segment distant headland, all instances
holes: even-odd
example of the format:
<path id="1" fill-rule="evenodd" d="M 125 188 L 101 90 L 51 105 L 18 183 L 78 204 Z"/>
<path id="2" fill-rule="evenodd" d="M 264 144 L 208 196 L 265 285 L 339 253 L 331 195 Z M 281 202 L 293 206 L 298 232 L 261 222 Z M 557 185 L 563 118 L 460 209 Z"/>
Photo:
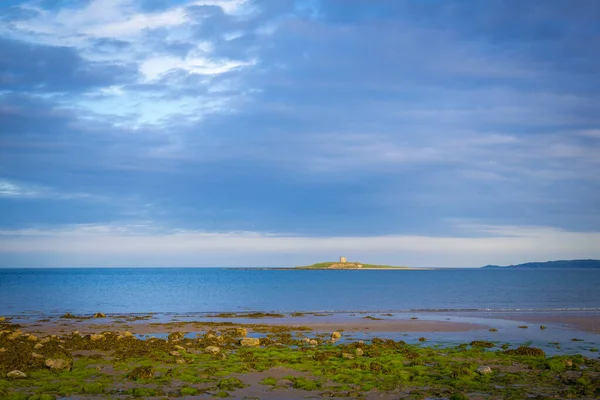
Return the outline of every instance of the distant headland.
<path id="1" fill-rule="evenodd" d="M 582 268 L 587 269 L 596 268 L 600 268 L 600 260 L 584 259 L 586 260 L 562 260 L 542 262 L 530 262 L 521 264 L 505 266 L 491 265 L 484 266 L 483 268 L 490 269 L 538 269 L 551 268 L 555 269 Z"/>

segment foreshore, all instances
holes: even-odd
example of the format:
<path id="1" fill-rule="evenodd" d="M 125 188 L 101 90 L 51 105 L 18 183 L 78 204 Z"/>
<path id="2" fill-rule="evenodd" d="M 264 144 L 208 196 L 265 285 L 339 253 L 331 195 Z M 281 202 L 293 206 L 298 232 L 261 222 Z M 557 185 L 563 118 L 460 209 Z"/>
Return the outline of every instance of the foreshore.
<path id="1" fill-rule="evenodd" d="M 416 399 L 523 398 L 529 397 L 590 398 L 600 394 L 600 364 L 596 331 L 600 316 L 595 314 L 509 315 L 400 314 L 396 313 L 302 313 L 282 314 L 254 312 L 205 315 L 199 321 L 196 315 L 160 315 L 154 314 L 31 316 L 15 316 L 0 322 L 0 398 L 46 400 L 54 399 L 141 398 L 212 398 L 267 399 L 312 398 Z M 524 319 L 536 325 L 522 326 Z"/>

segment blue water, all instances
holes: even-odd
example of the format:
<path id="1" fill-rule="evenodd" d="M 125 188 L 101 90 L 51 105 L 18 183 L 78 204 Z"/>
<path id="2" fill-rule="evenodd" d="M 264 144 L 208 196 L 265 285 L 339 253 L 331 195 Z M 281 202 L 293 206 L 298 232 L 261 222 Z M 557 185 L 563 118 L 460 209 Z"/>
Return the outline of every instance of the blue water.
<path id="1" fill-rule="evenodd" d="M 16 315 L 30 313 L 52 315 L 68 312 L 76 314 L 88 314 L 100 311 L 107 313 L 183 313 L 229 311 L 341 311 L 472 310 L 600 310 L 600 270 L 464 270 L 398 271 L 305 271 L 206 269 L 0 269 L 0 315 Z"/>

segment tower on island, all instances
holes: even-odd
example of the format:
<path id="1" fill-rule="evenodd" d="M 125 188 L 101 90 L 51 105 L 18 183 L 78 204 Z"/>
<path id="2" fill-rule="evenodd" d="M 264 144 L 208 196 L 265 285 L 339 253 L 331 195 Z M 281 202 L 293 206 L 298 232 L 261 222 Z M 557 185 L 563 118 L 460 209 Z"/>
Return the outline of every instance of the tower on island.
<path id="1" fill-rule="evenodd" d="M 341 256 L 340 259 L 340 263 L 345 264 L 343 263 L 347 263 L 347 258 L 345 256 Z"/>

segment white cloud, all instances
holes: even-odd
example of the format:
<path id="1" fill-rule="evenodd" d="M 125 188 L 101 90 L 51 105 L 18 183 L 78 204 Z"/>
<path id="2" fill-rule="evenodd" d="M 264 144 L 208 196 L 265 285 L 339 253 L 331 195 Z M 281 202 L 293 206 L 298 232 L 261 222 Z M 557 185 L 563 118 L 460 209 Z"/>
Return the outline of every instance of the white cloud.
<path id="1" fill-rule="evenodd" d="M 244 265 L 244 260 L 263 260 L 262 265 L 268 265 L 270 259 L 288 257 L 290 263 L 312 257 L 316 262 L 322 254 L 334 259 L 341 254 L 349 255 L 354 259 L 421 266 L 481 266 L 489 263 L 506 264 L 538 260 L 588 258 L 600 258 L 600 232 L 572 232 L 546 227 L 465 225 L 462 229 L 476 235 L 467 237 L 443 237 L 400 235 L 361 237 L 318 237 L 250 232 L 208 232 L 181 230 L 166 231 L 151 225 L 123 226 L 87 225 L 78 225 L 56 229 L 0 230 L 0 254 L 47 255 L 52 259 L 63 260 L 67 265 L 71 256 L 79 260 L 89 260 L 93 265 L 97 256 L 110 257 L 116 261 L 126 259 L 132 265 L 151 265 L 158 260 L 168 261 L 172 265 L 205 265 L 206 259 L 224 265 L 239 264 Z"/>
<path id="2" fill-rule="evenodd" d="M 79 193 L 61 192 L 45 186 L 31 184 L 27 183 L 17 182 L 0 178 L 0 198 L 39 198 L 62 199 L 73 199 L 78 198 L 101 199 L 101 197 L 96 196 L 85 193 Z"/>

